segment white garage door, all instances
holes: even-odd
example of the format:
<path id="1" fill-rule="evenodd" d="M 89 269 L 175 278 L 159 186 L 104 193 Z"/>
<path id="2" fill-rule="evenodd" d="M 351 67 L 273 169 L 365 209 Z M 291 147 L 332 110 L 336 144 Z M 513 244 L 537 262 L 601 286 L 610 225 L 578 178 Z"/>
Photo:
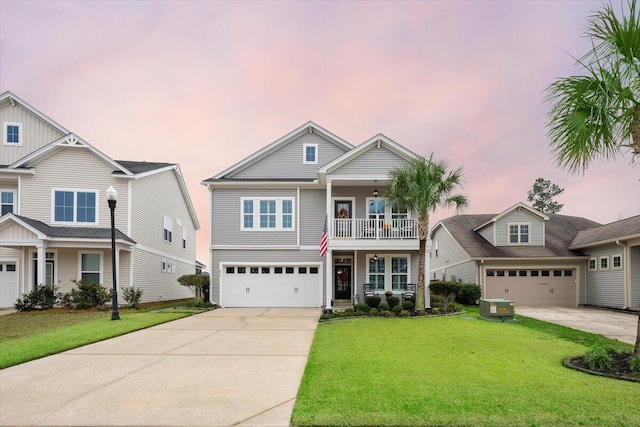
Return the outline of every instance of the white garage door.
<path id="1" fill-rule="evenodd" d="M 539 270 L 530 270 L 486 269 L 485 298 L 502 298 L 510 300 L 521 306 L 562 306 L 571 307 L 576 305 L 576 297 L 575 270 L 571 269 Z"/>
<path id="2" fill-rule="evenodd" d="M 318 265 L 298 265 L 280 266 L 267 264 L 260 266 L 235 265 L 223 264 L 222 269 L 221 283 L 222 303 L 224 307 L 321 307 L 320 301 L 322 285 L 321 280 L 322 276 Z"/>
<path id="3" fill-rule="evenodd" d="M 16 263 L 0 263 L 0 308 L 12 307 L 18 298 L 17 287 L 17 278 Z"/>

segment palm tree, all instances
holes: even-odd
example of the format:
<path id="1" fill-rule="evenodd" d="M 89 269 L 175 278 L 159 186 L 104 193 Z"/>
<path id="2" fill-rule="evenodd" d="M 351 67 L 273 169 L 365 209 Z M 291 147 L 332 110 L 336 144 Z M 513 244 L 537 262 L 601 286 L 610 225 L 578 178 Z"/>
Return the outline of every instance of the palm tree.
<path id="1" fill-rule="evenodd" d="M 630 150 L 632 164 L 640 155 L 640 19 L 635 0 L 628 0 L 626 13 L 621 18 L 617 17 L 610 3 L 591 17 L 585 34 L 592 42 L 592 49 L 577 62 L 584 74 L 560 79 L 547 87 L 545 100 L 551 104 L 547 128 L 551 146 L 558 166 L 573 172 L 584 172 L 589 164 L 598 159 L 613 159 L 625 149 Z M 640 355 L 640 317 L 633 355 Z"/>
<path id="2" fill-rule="evenodd" d="M 465 194 L 453 194 L 457 187 L 461 187 L 462 167 L 449 172 L 449 166 L 446 160 L 433 160 L 433 153 L 428 161 L 421 157 L 415 159 L 406 165 L 393 169 L 389 172 L 390 184 L 386 193 L 389 204 L 398 206 L 401 211 L 408 211 L 418 215 L 419 255 L 418 282 L 416 300 L 416 307 L 422 310 L 425 306 L 425 273 L 425 263 L 426 243 L 429 231 L 429 215 L 434 212 L 440 207 L 447 208 L 454 206 L 458 209 L 465 209 L 468 205 L 468 200 Z"/>

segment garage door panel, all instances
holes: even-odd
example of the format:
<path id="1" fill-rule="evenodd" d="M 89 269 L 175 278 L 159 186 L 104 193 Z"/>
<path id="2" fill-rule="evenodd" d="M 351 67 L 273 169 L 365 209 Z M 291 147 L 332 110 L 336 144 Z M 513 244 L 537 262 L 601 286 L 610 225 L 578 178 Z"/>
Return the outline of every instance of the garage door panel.
<path id="1" fill-rule="evenodd" d="M 559 270 L 494 270 L 488 269 L 485 284 L 485 293 L 487 298 L 503 298 L 514 301 L 517 305 L 536 306 L 574 306 L 576 293 L 575 270 L 571 269 Z M 498 272 L 504 272 L 502 276 Z"/>
<path id="2" fill-rule="evenodd" d="M 18 297 L 18 285 L 17 281 L 18 277 L 17 274 L 16 263 L 0 263 L 0 308 L 12 307 Z"/>

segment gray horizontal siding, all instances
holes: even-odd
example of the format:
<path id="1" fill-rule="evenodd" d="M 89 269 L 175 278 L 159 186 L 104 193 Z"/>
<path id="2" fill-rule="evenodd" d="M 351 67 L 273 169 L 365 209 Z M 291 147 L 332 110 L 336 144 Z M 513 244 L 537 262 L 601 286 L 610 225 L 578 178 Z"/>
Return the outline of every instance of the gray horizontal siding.
<path id="1" fill-rule="evenodd" d="M 229 176 L 235 178 L 315 178 L 317 169 L 323 165 L 331 161 L 345 153 L 345 149 L 336 145 L 315 133 L 306 133 L 282 146 L 278 149 L 257 162 L 234 174 Z M 303 164 L 303 144 L 318 144 L 318 149 L 317 153 L 318 159 L 318 164 Z"/>
<path id="2" fill-rule="evenodd" d="M 449 265 L 453 265 L 470 259 L 469 255 L 464 250 L 450 235 L 442 225 L 436 231 L 432 239 L 431 264 L 431 270 L 445 268 Z M 436 245 L 437 247 L 437 254 L 436 251 Z"/>
<path id="3" fill-rule="evenodd" d="M 386 175 L 387 171 L 400 166 L 406 164 L 406 160 L 389 150 L 383 146 L 379 148 L 374 146 L 329 174 L 329 176 L 336 175 Z"/>
<path id="4" fill-rule="evenodd" d="M 632 295 L 631 306 L 636 309 L 640 307 L 640 246 L 636 246 L 631 248 L 631 293 Z"/>
<path id="5" fill-rule="evenodd" d="M 510 212 L 495 222 L 496 232 L 496 246 L 503 246 L 508 244 L 508 223 L 530 223 L 530 241 L 532 245 L 542 246 L 544 241 L 543 224 L 543 220 L 538 217 L 534 216 L 523 209 L 522 211 L 514 211 Z"/>
<path id="6" fill-rule="evenodd" d="M 456 265 L 452 267 L 445 267 L 438 270 L 432 270 L 431 279 L 443 280 L 460 281 L 464 283 L 477 283 L 476 268 L 476 263 L 473 261 L 469 261 L 464 263 Z"/>
<path id="7" fill-rule="evenodd" d="M 324 188 L 317 190 L 301 190 L 300 197 L 300 241 L 301 245 L 319 245 L 326 214 L 326 197 Z"/>
<path id="8" fill-rule="evenodd" d="M 132 257 L 134 271 L 133 278 L 133 286 L 143 290 L 142 302 L 157 301 L 164 301 L 190 298 L 195 297 L 187 288 L 179 284 L 177 280 L 180 276 L 194 273 L 194 264 L 182 262 L 138 249 L 134 247 Z M 162 260 L 173 263 L 176 266 L 175 273 L 162 272 Z"/>
<path id="9" fill-rule="evenodd" d="M 490 224 L 486 226 L 479 230 L 478 231 L 479 234 L 486 240 L 493 245 L 495 245 L 494 238 L 494 229 L 495 225 L 494 223 L 490 223 Z"/>
<path id="10" fill-rule="evenodd" d="M 624 295 L 624 270 L 610 270 L 587 271 L 586 276 L 586 304 L 598 306 L 618 308 L 624 308 L 625 304 Z M 611 269 L 611 255 L 623 253 L 623 248 L 614 245 L 593 249 L 589 251 L 589 256 L 597 258 L 598 267 L 600 262 L 600 257 L 609 256 L 609 265 Z"/>

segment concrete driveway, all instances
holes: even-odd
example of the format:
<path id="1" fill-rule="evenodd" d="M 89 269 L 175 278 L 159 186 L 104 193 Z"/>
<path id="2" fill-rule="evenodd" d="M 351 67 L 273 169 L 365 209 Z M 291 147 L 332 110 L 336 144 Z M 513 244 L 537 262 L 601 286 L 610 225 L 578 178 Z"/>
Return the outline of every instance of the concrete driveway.
<path id="1" fill-rule="evenodd" d="M 518 307 L 516 309 L 516 314 L 525 316 L 569 327 L 575 329 L 598 334 L 627 343 L 634 344 L 636 338 L 638 319 L 638 315 L 607 310 L 581 307 L 576 308 L 554 307 Z"/>
<path id="2" fill-rule="evenodd" d="M 131 426 L 288 426 L 320 313 L 320 309 L 220 309 L 182 319 L 13 367 L 0 371 L 0 425 Z"/>

